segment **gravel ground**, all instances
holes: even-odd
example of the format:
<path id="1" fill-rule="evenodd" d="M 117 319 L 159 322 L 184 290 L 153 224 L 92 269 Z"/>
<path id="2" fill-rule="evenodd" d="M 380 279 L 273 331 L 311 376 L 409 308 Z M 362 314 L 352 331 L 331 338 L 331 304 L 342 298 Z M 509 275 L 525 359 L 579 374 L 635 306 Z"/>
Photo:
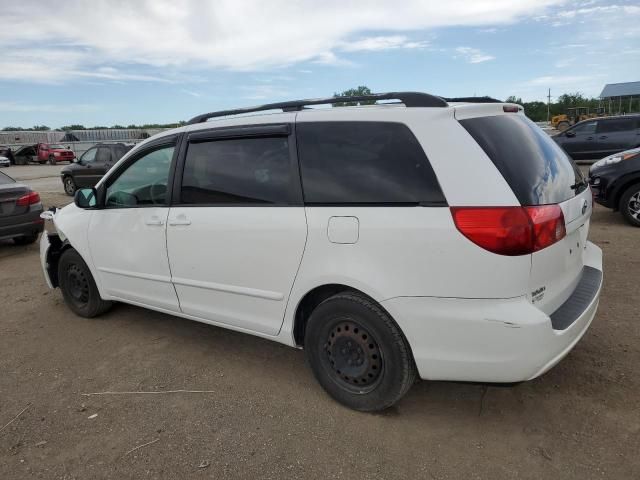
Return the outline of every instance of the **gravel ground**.
<path id="1" fill-rule="evenodd" d="M 33 478 L 353 478 L 418 478 L 441 479 L 640 478 L 640 346 L 640 302 L 631 281 L 640 269 L 639 230 L 626 225 L 618 214 L 596 207 L 590 237 L 605 253 L 605 286 L 598 314 L 590 330 L 567 358 L 540 379 L 510 387 L 442 382 L 418 382 L 397 406 L 382 414 L 360 414 L 337 405 L 316 385 L 300 351 L 257 338 L 121 304 L 101 318 L 89 320 L 74 316 L 65 306 L 59 291 L 48 291 L 40 270 L 37 246 L 17 247 L 8 242 L 0 243 L 0 479 Z M 166 391 L 183 389 L 209 392 L 86 396 L 82 394 L 109 391 Z M 41 191 L 46 206 L 70 202 L 59 187 Z"/>

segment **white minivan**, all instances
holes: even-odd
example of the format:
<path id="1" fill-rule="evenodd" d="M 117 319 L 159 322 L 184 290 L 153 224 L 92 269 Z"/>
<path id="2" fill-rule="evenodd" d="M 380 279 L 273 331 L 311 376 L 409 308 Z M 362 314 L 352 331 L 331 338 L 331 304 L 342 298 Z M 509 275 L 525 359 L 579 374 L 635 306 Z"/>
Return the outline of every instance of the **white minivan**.
<path id="1" fill-rule="evenodd" d="M 78 190 L 74 204 L 46 215 L 54 220 L 56 232 L 41 237 L 41 260 L 48 285 L 60 288 L 71 311 L 89 318 L 103 313 L 116 301 L 248 333 L 304 349 L 314 376 L 333 398 L 354 409 L 370 411 L 388 408 L 402 397 L 416 379 L 511 383 L 537 378 L 561 360 L 582 337 L 594 317 L 602 284 L 602 251 L 587 240 L 593 200 L 587 183 L 567 155 L 515 105 L 484 99 L 446 99 L 422 93 L 400 92 L 365 96 L 296 101 L 199 115 L 185 126 L 155 135 L 128 152 L 93 189 Z M 333 108 L 312 106 L 365 101 L 374 105 Z"/>

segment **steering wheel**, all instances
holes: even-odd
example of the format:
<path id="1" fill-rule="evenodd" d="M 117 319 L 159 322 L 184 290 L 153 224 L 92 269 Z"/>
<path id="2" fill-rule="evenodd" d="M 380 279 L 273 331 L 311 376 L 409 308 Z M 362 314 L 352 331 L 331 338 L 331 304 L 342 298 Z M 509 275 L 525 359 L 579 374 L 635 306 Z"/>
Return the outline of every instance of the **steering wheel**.
<path id="1" fill-rule="evenodd" d="M 167 185 L 161 182 L 163 180 L 159 180 L 152 183 L 149 188 L 149 194 L 151 199 L 154 204 L 164 203 L 166 195 L 167 189 Z"/>

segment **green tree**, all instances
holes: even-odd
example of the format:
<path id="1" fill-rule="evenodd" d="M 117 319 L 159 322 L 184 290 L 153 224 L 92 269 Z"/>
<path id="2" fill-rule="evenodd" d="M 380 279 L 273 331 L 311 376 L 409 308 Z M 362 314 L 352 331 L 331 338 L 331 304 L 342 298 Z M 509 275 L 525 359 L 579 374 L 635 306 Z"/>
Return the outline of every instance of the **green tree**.
<path id="1" fill-rule="evenodd" d="M 64 131 L 75 130 L 85 130 L 86 128 L 85 126 L 78 124 L 71 124 L 73 125 L 69 125 L 60 127 L 60 130 Z"/>
<path id="2" fill-rule="evenodd" d="M 49 131 L 51 130 L 50 127 L 49 127 L 45 125 L 34 125 L 31 130 L 36 131 Z"/>
<path id="3" fill-rule="evenodd" d="M 334 97 L 353 96 L 371 95 L 372 93 L 368 86 L 359 86 L 355 88 L 348 89 L 340 93 L 334 93 Z M 371 101 L 348 102 L 339 102 L 332 105 L 335 107 L 353 106 L 362 105 L 370 105 L 375 104 L 375 100 L 369 100 Z"/>

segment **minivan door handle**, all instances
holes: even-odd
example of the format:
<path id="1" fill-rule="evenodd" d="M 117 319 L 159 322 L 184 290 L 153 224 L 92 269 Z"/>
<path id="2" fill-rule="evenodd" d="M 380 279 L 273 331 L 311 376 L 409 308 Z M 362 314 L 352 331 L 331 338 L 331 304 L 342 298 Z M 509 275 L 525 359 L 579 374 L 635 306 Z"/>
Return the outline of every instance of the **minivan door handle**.
<path id="1" fill-rule="evenodd" d="M 190 225 L 191 221 L 183 214 L 181 214 L 174 218 L 169 220 L 169 225 L 173 226 Z"/>
<path id="2" fill-rule="evenodd" d="M 165 223 L 159 217 L 154 215 L 145 220 L 145 224 L 147 225 L 156 226 L 161 226 Z"/>

